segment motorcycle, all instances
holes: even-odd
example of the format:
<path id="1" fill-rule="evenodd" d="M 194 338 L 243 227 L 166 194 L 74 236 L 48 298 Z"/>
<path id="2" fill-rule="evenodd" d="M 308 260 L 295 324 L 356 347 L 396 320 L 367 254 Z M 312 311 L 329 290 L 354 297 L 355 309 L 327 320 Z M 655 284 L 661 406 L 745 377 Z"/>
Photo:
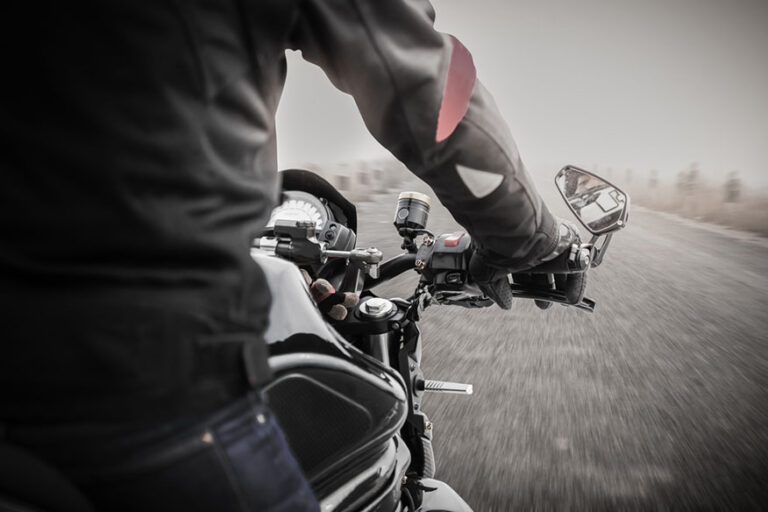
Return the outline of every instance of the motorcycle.
<path id="1" fill-rule="evenodd" d="M 433 425 L 421 407 L 424 393 L 454 393 L 472 395 L 472 385 L 427 379 L 421 370 L 422 344 L 419 321 L 431 305 L 487 307 L 493 304 L 469 270 L 473 247 L 470 234 L 462 232 L 435 235 L 426 228 L 430 210 L 430 197 L 413 191 L 399 194 L 393 223 L 405 252 L 386 261 L 377 248 L 356 248 L 357 217 L 355 207 L 324 179 L 306 170 L 283 171 L 283 203 L 275 209 L 263 235 L 253 241 L 252 255 L 264 272 L 274 295 L 266 336 L 274 378 L 263 391 L 324 512 L 359 511 L 401 512 L 406 511 L 471 511 L 469 505 L 447 484 L 434 478 L 436 465 L 432 444 Z M 559 257 L 538 268 L 549 288 L 537 280 L 508 281 L 509 297 L 537 300 L 539 304 L 558 303 L 592 313 L 596 302 L 555 286 L 553 274 L 578 274 L 600 265 L 614 233 L 627 225 L 630 196 L 598 176 L 569 165 L 558 172 L 554 182 L 573 213 L 593 235 L 589 242 L 572 246 Z M 40 510 L 18 498 L 36 495 L 38 489 L 45 489 L 56 510 L 75 509 L 85 501 L 78 491 L 50 466 L 9 444 L 0 442 L 0 481 L 16 482 L 17 487 L 0 490 L 0 510 L 25 511 Z M 330 282 L 338 291 L 356 293 L 360 301 L 344 320 L 331 320 L 321 313 L 299 268 Z M 373 288 L 409 270 L 421 274 L 416 290 L 407 298 L 386 298 L 375 295 Z"/>
<path id="2" fill-rule="evenodd" d="M 252 254 L 266 275 L 274 296 L 266 338 L 270 349 L 270 365 L 275 375 L 264 391 L 292 449 L 324 511 L 471 511 L 469 505 L 447 484 L 435 478 L 435 458 L 432 446 L 433 425 L 421 407 L 424 393 L 473 394 L 472 385 L 428 379 L 421 370 L 422 344 L 419 321 L 433 304 L 483 308 L 494 304 L 468 270 L 473 250 L 471 236 L 463 232 L 435 235 L 426 228 L 431 205 L 429 196 L 412 191 L 399 194 L 393 225 L 402 241 L 403 253 L 385 261 L 377 248 L 356 248 L 357 217 L 355 207 L 324 179 L 306 170 L 283 171 L 283 203 L 275 209 L 264 233 L 254 241 Z M 534 299 L 539 304 L 556 303 L 593 313 L 595 301 L 558 288 L 550 274 L 578 274 L 600 265 L 614 233 L 627 225 L 630 196 L 600 177 L 569 165 L 555 176 L 555 184 L 572 212 L 593 236 L 587 243 L 576 244 L 555 260 L 537 268 L 550 286 L 541 286 L 541 280 L 508 280 L 508 292 L 513 298 Z M 337 291 L 357 293 L 359 302 L 344 320 L 330 320 L 319 310 L 299 269 L 303 268 L 314 278 L 328 280 Z M 378 297 L 373 288 L 409 270 L 421 274 L 417 287 L 408 298 Z"/>

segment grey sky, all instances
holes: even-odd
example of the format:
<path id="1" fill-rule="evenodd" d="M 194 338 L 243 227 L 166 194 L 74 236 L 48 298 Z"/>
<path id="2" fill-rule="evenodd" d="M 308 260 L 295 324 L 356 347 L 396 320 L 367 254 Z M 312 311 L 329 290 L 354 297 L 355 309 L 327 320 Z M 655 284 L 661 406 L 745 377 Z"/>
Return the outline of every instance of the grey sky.
<path id="1" fill-rule="evenodd" d="M 738 170 L 750 182 L 768 185 L 768 0 L 581 0 L 496 1 L 436 0 L 437 28 L 460 38 L 473 54 L 479 77 L 493 93 L 515 137 L 524 160 L 536 172 L 547 172 L 567 163 L 643 171 L 656 168 L 664 175 L 673 175 L 695 160 L 704 174 L 718 179 L 731 170 Z M 366 131 L 351 99 L 334 90 L 321 71 L 291 53 L 286 88 L 278 115 L 280 166 L 309 161 L 330 162 L 386 155 Z"/>

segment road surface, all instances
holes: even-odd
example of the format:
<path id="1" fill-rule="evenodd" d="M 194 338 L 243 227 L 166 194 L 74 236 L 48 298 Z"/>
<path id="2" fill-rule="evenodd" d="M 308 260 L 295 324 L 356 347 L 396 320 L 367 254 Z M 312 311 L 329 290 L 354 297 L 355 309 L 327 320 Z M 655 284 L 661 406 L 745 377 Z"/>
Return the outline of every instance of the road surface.
<path id="1" fill-rule="evenodd" d="M 599 301 L 594 315 L 559 306 L 540 312 L 530 301 L 518 300 L 511 311 L 436 306 L 427 310 L 423 324 L 425 373 L 429 378 L 473 383 L 474 396 L 427 395 L 422 406 L 434 424 L 437 477 L 450 483 L 475 510 L 768 510 L 768 243 L 763 239 L 738 235 L 635 207 L 628 228 L 617 235 L 603 265 L 591 273 L 588 296 Z M 360 245 L 376 245 L 389 257 L 400 251 L 392 221 L 396 193 L 360 205 Z M 440 206 L 434 208 L 430 226 L 435 232 L 451 232 L 458 226 Z M 403 278 L 376 289 L 382 296 L 406 296 L 415 280 Z M 541 187 L 551 205 L 559 207 L 562 201 L 547 186 Z M 402 187 L 424 190 L 424 186 L 411 181 Z"/>

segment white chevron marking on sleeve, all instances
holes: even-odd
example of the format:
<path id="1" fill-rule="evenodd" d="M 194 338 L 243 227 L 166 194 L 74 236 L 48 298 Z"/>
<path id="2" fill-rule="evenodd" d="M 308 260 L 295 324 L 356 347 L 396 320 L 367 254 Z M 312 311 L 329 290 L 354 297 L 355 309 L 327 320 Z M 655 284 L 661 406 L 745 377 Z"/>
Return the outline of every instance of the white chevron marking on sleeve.
<path id="1" fill-rule="evenodd" d="M 464 183 L 473 195 L 478 198 L 484 197 L 496 190 L 503 180 L 504 176 L 499 174 L 475 169 L 456 164 L 456 168 L 457 172 Z"/>

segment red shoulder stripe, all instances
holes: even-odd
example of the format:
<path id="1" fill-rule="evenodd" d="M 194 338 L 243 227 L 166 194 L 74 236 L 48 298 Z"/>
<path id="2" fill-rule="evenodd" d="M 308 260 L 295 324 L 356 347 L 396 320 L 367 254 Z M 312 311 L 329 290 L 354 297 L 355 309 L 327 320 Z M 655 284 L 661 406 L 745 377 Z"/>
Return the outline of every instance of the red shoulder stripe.
<path id="1" fill-rule="evenodd" d="M 436 135 L 436 142 L 441 142 L 451 135 L 466 113 L 476 78 L 476 71 L 471 54 L 455 36 L 450 36 L 453 46 L 440 109 L 438 116 Z"/>

